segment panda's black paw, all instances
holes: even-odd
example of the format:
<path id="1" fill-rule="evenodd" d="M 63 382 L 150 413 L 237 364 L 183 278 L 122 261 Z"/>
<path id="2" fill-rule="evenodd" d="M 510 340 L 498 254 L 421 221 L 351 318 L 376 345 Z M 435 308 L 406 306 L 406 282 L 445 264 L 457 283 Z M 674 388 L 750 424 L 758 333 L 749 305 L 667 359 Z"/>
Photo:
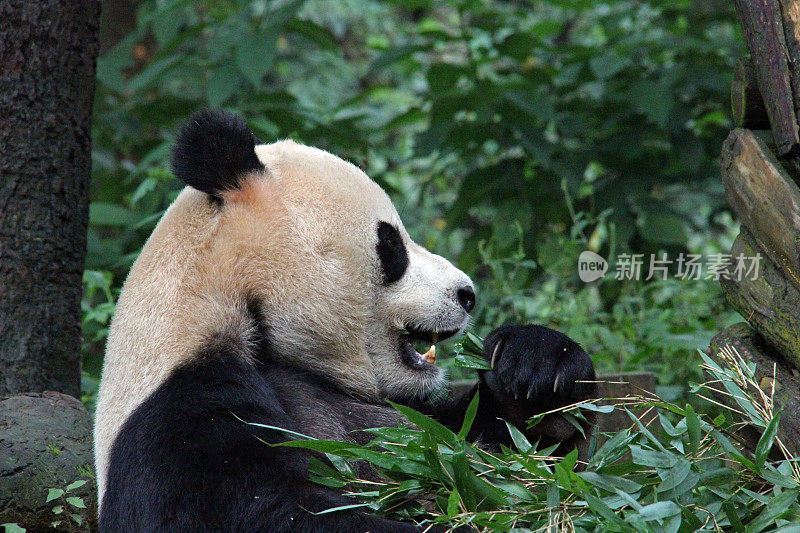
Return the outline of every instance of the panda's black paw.
<path id="1" fill-rule="evenodd" d="M 515 325 L 500 327 L 488 335 L 484 342 L 484 354 L 493 368 L 482 373 L 481 381 L 504 412 L 501 417 L 524 428 L 524 422 L 532 416 L 591 398 L 596 397 L 595 372 L 591 359 L 577 343 L 564 334 L 539 325 Z"/>

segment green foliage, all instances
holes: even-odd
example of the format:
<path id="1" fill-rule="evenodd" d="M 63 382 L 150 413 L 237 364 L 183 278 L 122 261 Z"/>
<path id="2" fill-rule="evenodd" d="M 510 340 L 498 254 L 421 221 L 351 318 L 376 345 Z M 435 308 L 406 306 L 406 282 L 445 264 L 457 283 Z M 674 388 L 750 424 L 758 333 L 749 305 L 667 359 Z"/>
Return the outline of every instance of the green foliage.
<path id="1" fill-rule="evenodd" d="M 483 341 L 484 340 L 467 331 L 463 340 L 456 343 L 454 348 L 455 356 L 453 363 L 455 367 L 482 370 L 490 370 L 491 366 L 487 360 L 483 357 L 482 349 Z"/>
<path id="2" fill-rule="evenodd" d="M 597 531 L 642 532 L 727 531 L 747 532 L 774 531 L 796 531 L 800 515 L 800 472 L 794 458 L 774 461 L 766 459 L 775 443 L 780 414 L 770 412 L 771 399 L 753 391 L 746 381 L 754 379 L 754 370 L 732 356 L 722 365 L 703 355 L 712 378 L 708 388 L 721 383 L 753 413 L 748 422 L 764 433 L 753 455 L 739 448 L 731 432 L 735 428 L 724 415 L 712 420 L 689 406 L 639 397 L 617 407 L 631 416 L 631 428 L 604 436 L 603 443 L 580 468 L 576 450 L 561 458 L 551 456 L 553 449 L 540 450 L 512 425 L 508 426 L 518 451 L 503 447 L 499 452 L 487 452 L 465 441 L 479 401 L 477 397 L 471 403 L 463 426 L 457 434 L 410 408 L 395 406 L 414 426 L 371 430 L 376 438 L 365 446 L 306 438 L 282 444 L 326 453 L 331 463 L 311 460 L 312 478 L 319 484 L 346 489 L 355 503 L 324 512 L 360 507 L 391 517 L 453 527 L 471 525 L 482 531 Z M 368 461 L 380 475 L 380 481 L 356 478 L 351 462 Z M 631 407 L 658 411 L 658 428 L 646 426 L 630 411 Z M 582 409 L 608 412 L 616 407 L 589 403 L 564 408 L 564 414 L 578 415 Z M 480 352 L 480 339 L 467 338 L 465 351 Z"/>
<path id="3" fill-rule="evenodd" d="M 474 235 L 465 244 L 462 260 L 477 258 L 479 241 L 509 230 L 498 221 L 519 221 L 525 229 L 525 250 L 533 252 L 544 228 L 568 221 L 568 211 L 562 201 L 562 187 L 581 204 L 596 214 L 608 210 L 621 246 L 684 245 L 691 230 L 708 224 L 708 214 L 721 205 L 716 159 L 720 141 L 729 126 L 726 109 L 729 66 L 737 50 L 734 21 L 723 4 L 701 7 L 700 3 L 667 1 L 558 2 L 522 3 L 516 2 L 452 2 L 447 15 L 424 16 L 408 41 L 416 46 L 407 61 L 424 74 L 428 87 L 418 108 L 426 114 L 425 128 L 415 137 L 417 155 L 433 154 L 448 162 L 441 173 L 460 178 L 458 193 L 446 212 L 449 226 L 468 226 Z M 708 76 L 710 69 L 721 75 Z"/>
<path id="4" fill-rule="evenodd" d="M 402 6 L 370 1 L 148 1 L 140 4 L 135 31 L 103 55 L 98 64 L 91 216 L 84 300 L 85 401 L 92 402 L 108 325 L 121 281 L 156 222 L 179 189 L 168 169 L 167 158 L 176 129 L 193 110 L 218 104 L 244 114 L 255 132 L 267 141 L 288 136 L 320 146 L 355 161 L 392 192 L 412 235 L 432 250 L 457 261 L 478 283 L 477 333 L 506 322 L 542 322 L 563 330 L 584 344 L 602 370 L 654 369 L 663 384 L 685 383 L 700 376 L 689 354 L 729 320 L 714 282 L 605 283 L 585 286 L 576 279 L 575 266 L 579 252 L 587 248 L 610 256 L 628 248 L 647 251 L 725 246 L 730 228 L 715 212 L 720 206 L 720 187 L 714 160 L 727 125 L 725 105 L 730 64 L 739 47 L 730 6 L 682 1 L 541 2 L 533 5 L 505 2 L 444 0 L 416 3 L 413 13 Z"/>
<path id="5" fill-rule="evenodd" d="M 52 512 L 54 516 L 51 525 L 52 528 L 67 531 L 76 531 L 81 529 L 85 524 L 87 519 L 86 512 L 87 508 L 82 498 L 69 494 L 73 491 L 85 485 L 88 480 L 77 480 L 62 488 L 49 488 L 45 502 L 48 503 L 53 503 Z"/>
<path id="6" fill-rule="evenodd" d="M 93 129 L 93 168 L 87 262 L 82 303 L 84 340 L 84 401 L 92 407 L 109 323 L 122 282 L 151 230 L 180 189 L 168 169 L 169 149 L 179 126 L 195 109 L 216 105 L 239 112 L 264 142 L 287 137 L 325 148 L 359 165 L 391 193 L 413 238 L 435 252 L 454 260 L 476 280 L 479 290 L 473 330 L 444 362 L 457 377 L 484 367 L 480 336 L 502 323 L 539 322 L 560 329 L 583 344 L 601 370 L 651 370 L 657 373 L 663 401 L 641 400 L 659 412 L 660 430 L 645 429 L 636 421 L 629 430 L 608 436 L 585 471 L 575 473 L 576 456 L 556 460 L 509 426 L 518 450 L 490 454 L 464 442 L 470 421 L 456 434 L 413 411 L 397 406 L 417 427 L 374 430 L 377 439 L 365 447 L 300 438 L 290 444 L 326 452 L 332 464 L 310 461 L 317 482 L 350 489 L 358 498 L 353 505 L 400 517 L 505 530 L 574 529 L 583 531 L 796 530 L 798 474 L 794 463 L 769 460 L 781 443 L 775 436 L 780 413 L 768 413 L 743 400 L 741 414 L 765 434 L 754 455 L 745 453 L 730 439 L 728 418 L 706 415 L 707 405 L 673 401 L 688 394 L 687 384 L 701 379 L 694 350 L 734 319 L 713 280 L 581 283 L 576 272 L 578 254 L 590 249 L 612 260 L 620 251 L 710 253 L 729 250 L 735 227 L 726 213 L 715 159 L 729 124 L 727 105 L 731 65 L 742 49 L 730 3 L 713 0 L 546 0 L 537 3 L 483 0 L 426 0 L 381 2 L 376 0 L 144 0 L 139 4 L 135 30 L 100 57 Z M 364 459 L 379 468 L 387 481 L 378 484 L 355 481 L 347 464 Z M 724 393 L 752 399 L 728 370 L 707 359 L 706 368 L 721 380 Z M 50 489 L 60 514 L 79 514 L 80 503 L 66 489 Z M 607 409 L 588 404 L 569 410 L 575 420 L 583 409 Z M 418 499 L 425 494 L 435 497 L 426 507 Z"/>
<path id="7" fill-rule="evenodd" d="M 536 261 L 530 260 L 523 250 L 521 232 L 512 243 L 508 255 L 502 254 L 494 240 L 480 245 L 479 284 L 474 333 L 481 337 L 498 325 L 508 323 L 541 323 L 562 331 L 578 341 L 592 357 L 600 372 L 637 371 L 648 370 L 654 372 L 660 385 L 658 392 L 665 398 L 689 397 L 687 384 L 702 380 L 696 348 L 707 346 L 712 336 L 740 318 L 726 306 L 718 283 L 709 279 L 685 280 L 672 278 L 648 281 L 616 281 L 611 270 L 602 281 L 589 284 L 579 281 L 577 269 L 579 252 L 592 248 L 591 240 L 580 235 L 581 222 L 590 220 L 584 213 L 578 212 L 575 223 L 568 230 L 547 234 L 554 244 L 540 251 Z M 721 230 L 713 236 L 708 231 L 702 238 L 691 238 L 687 246 L 691 253 L 707 255 L 729 249 L 737 228 L 723 216 L 717 220 Z M 443 360 L 444 365 L 454 365 L 452 372 L 456 377 L 467 377 L 472 373 L 458 368 L 481 368 L 482 361 L 473 341 L 471 350 L 456 344 L 456 361 Z M 539 272 L 540 265 L 548 265 Z"/>
<path id="8" fill-rule="evenodd" d="M 662 364 L 703 344 L 725 317 L 713 283 L 658 284 L 645 290 L 638 284 L 582 285 L 575 278 L 576 257 L 584 248 L 611 255 L 625 249 L 674 251 L 715 241 L 728 230 L 718 216 L 722 198 L 715 158 L 728 125 L 726 102 L 731 63 L 740 50 L 735 21 L 728 3 L 679 0 L 548 1 L 535 3 L 480 0 L 427 0 L 413 3 L 364 0 L 208 0 L 201 2 L 146 0 L 139 4 L 135 30 L 100 57 L 93 129 L 93 173 L 84 300 L 85 401 L 92 402 L 108 324 L 121 283 L 149 233 L 180 188 L 168 170 L 169 149 L 180 124 L 198 107 L 221 106 L 242 113 L 258 136 L 268 142 L 287 137 L 325 148 L 360 165 L 392 194 L 412 236 L 433 251 L 457 261 L 479 286 L 478 333 L 507 321 L 538 321 L 562 328 L 582 342 L 604 369 L 650 368 L 659 372 L 662 384 L 681 382 L 696 370 Z"/>

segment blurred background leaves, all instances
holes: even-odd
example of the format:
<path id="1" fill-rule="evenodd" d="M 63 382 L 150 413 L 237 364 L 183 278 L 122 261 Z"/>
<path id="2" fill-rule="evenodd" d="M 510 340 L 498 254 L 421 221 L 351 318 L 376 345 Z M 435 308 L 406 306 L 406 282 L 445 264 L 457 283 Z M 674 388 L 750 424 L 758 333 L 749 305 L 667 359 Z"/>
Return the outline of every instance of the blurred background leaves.
<path id="1" fill-rule="evenodd" d="M 588 248 L 612 260 L 620 252 L 714 253 L 728 250 L 736 228 L 725 208 L 717 163 L 720 144 L 729 129 L 728 92 L 734 60 L 743 53 L 739 30 L 730 4 L 719 0 L 544 0 L 540 1 L 438 0 L 389 1 L 353 0 L 207 0 L 108 0 L 101 30 L 104 50 L 97 67 L 91 207 L 84 308 L 85 390 L 89 401 L 99 373 L 108 321 L 125 275 L 152 229 L 180 188 L 168 169 L 169 150 L 177 130 L 192 112 L 210 105 L 240 112 L 263 142 L 287 138 L 324 148 L 358 165 L 389 191 L 413 238 L 456 263 L 476 279 L 480 297 L 473 328 L 479 335 L 504 322 L 542 322 L 562 330 L 581 342 L 602 370 L 651 369 L 674 396 L 700 374 L 694 349 L 705 346 L 713 333 L 734 320 L 713 280 L 622 282 L 611 279 L 588 285 L 577 279 L 577 256 Z"/>

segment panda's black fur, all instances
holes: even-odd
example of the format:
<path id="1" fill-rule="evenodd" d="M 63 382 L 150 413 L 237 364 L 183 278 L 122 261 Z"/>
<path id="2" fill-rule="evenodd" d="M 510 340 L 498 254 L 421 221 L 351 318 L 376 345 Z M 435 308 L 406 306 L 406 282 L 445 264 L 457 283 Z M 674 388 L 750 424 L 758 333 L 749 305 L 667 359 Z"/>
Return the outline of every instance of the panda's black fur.
<path id="1" fill-rule="evenodd" d="M 279 360 L 272 346 L 269 321 L 256 297 L 243 297 L 255 342 L 245 343 L 224 330 L 212 334 L 188 361 L 180 365 L 127 419 L 112 445 L 100 518 L 101 532 L 155 531 L 319 532 L 409 532 L 422 530 L 413 524 L 386 519 L 355 509 L 323 514 L 317 512 L 354 503 L 339 491 L 313 483 L 307 478 L 307 465 L 312 453 L 293 448 L 269 446 L 287 439 L 283 432 L 244 423 L 252 422 L 309 435 L 324 424 L 340 424 L 352 441 L 362 443 L 370 438 L 364 429 L 404 423 L 398 412 L 386 404 L 357 399 L 321 373 L 295 367 Z M 589 356 L 568 336 L 541 326 L 503 326 L 485 338 L 485 357 L 493 363 L 493 370 L 480 372 L 477 386 L 457 397 L 405 398 L 400 401 L 426 413 L 455 431 L 460 429 L 469 401 L 480 391 L 478 413 L 468 437 L 486 447 L 513 446 L 504 419 L 514 424 L 532 440 L 547 445 L 561 442 L 564 453 L 582 440 L 577 430 L 558 416 L 549 415 L 533 429 L 525 429 L 529 416 L 595 396 L 594 369 Z M 239 178 L 257 164 L 243 153 L 247 150 L 219 144 L 238 141 L 252 150 L 253 134 L 245 135 L 241 123 L 227 114 L 205 113 L 180 134 L 174 157 L 175 173 L 212 196 L 236 185 Z M 223 162 L 211 161 L 220 154 L 231 157 Z M 387 268 L 387 283 L 393 278 L 394 266 Z"/>
<path id="2" fill-rule="evenodd" d="M 392 283 L 400 279 L 407 268 L 409 263 L 408 255 L 397 228 L 385 222 L 380 222 L 377 230 L 378 236 L 378 243 L 376 249 L 377 254 L 380 261 L 382 270 L 384 283 Z"/>
<path id="3" fill-rule="evenodd" d="M 181 181 L 194 188 L 207 193 L 214 200 L 220 203 L 220 193 L 237 188 L 240 179 L 248 173 L 262 171 L 264 167 L 257 157 L 254 150 L 257 140 L 242 117 L 229 112 L 209 109 L 195 114 L 181 130 L 176 140 L 172 156 L 172 171 Z"/>

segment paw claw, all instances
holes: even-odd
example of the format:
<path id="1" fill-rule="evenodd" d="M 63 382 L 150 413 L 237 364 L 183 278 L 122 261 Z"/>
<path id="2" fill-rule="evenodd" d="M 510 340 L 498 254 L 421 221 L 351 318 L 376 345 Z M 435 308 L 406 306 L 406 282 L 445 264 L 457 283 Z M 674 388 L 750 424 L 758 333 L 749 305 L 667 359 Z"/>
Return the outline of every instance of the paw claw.
<path id="1" fill-rule="evenodd" d="M 497 357 L 499 350 L 500 347 L 502 343 L 502 340 L 499 340 L 493 349 L 491 358 L 490 362 L 490 366 L 493 370 L 495 368 Z"/>

